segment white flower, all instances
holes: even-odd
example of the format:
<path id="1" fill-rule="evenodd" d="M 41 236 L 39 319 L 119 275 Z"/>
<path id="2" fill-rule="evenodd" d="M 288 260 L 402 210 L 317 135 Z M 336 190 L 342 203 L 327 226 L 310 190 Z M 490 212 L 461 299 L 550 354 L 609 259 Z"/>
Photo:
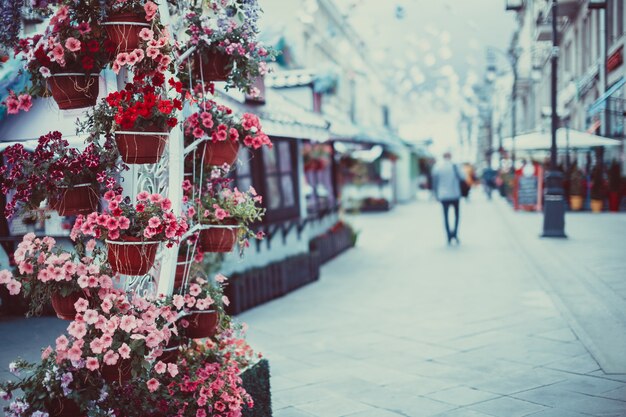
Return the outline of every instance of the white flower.
<path id="1" fill-rule="evenodd" d="M 11 362 L 9 365 L 9 371 L 16 376 L 19 376 L 20 373 L 18 368 L 16 362 Z"/>
<path id="2" fill-rule="evenodd" d="M 41 66 L 39 70 L 40 74 L 45 78 L 46 78 L 50 77 L 51 73 L 49 69 L 46 67 Z"/>

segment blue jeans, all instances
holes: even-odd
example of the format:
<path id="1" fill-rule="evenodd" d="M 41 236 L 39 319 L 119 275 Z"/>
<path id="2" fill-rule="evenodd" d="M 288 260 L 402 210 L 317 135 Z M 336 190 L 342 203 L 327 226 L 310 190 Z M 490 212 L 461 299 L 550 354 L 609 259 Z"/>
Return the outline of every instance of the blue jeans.
<path id="1" fill-rule="evenodd" d="M 447 237 L 449 241 L 453 238 L 457 238 L 458 227 L 459 221 L 459 198 L 454 200 L 443 200 L 441 201 L 443 208 L 444 214 L 445 230 L 446 228 Z M 452 205 L 454 209 L 455 218 L 455 222 L 453 231 L 450 230 L 449 221 L 449 209 Z"/>

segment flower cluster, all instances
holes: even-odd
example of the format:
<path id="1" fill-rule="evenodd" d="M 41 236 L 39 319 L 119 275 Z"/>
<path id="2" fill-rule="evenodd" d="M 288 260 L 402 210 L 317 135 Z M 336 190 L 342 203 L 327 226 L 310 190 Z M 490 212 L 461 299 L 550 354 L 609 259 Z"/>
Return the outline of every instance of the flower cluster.
<path id="1" fill-rule="evenodd" d="M 7 107 L 7 114 L 16 114 L 20 111 L 29 111 L 32 106 L 32 96 L 27 93 L 23 93 L 19 95 L 12 91 L 10 91 L 8 96 L 3 104 Z"/>
<path id="2" fill-rule="evenodd" d="M 43 35 L 39 34 L 32 37 L 19 40 L 15 51 L 25 60 L 26 69 L 30 74 L 33 85 L 32 92 L 37 95 L 45 94 L 46 88 L 45 79 L 54 74 L 63 72 L 98 73 L 109 63 L 115 51 L 115 45 L 108 40 L 104 31 L 97 25 L 84 20 L 76 14 L 74 8 L 65 5 L 60 7 L 52 17 L 49 25 Z"/>
<path id="3" fill-rule="evenodd" d="M 331 163 L 332 146 L 328 144 L 314 144 L 306 143 L 303 148 L 302 152 L 304 161 L 304 167 L 305 171 L 317 171 L 325 169 Z"/>
<path id="4" fill-rule="evenodd" d="M 5 194 L 14 191 L 11 201 L 6 204 L 5 213 L 9 217 L 17 211 L 37 209 L 44 199 L 57 200 L 62 195 L 63 191 L 60 187 L 69 187 L 74 185 L 88 183 L 97 188 L 110 190 L 116 188 L 117 184 L 114 176 L 123 169 L 118 165 L 116 156 L 110 151 L 112 146 L 110 140 L 104 143 L 92 142 L 83 151 L 70 147 L 68 143 L 59 132 L 51 132 L 39 138 L 38 144 L 33 153 L 28 152 L 21 144 L 10 146 L 4 152 L 8 165 L 0 167 L 0 190 Z"/>
<path id="5" fill-rule="evenodd" d="M 129 199 L 110 191 L 104 194 L 104 198 L 108 205 L 108 209 L 102 214 L 95 212 L 86 216 L 78 216 L 70 236 L 75 241 L 79 235 L 92 236 L 98 239 L 121 240 L 125 239 L 151 241 L 167 241 L 170 246 L 176 242 L 187 231 L 188 227 L 186 220 L 177 218 L 171 210 L 172 204 L 170 200 L 158 194 L 150 194 L 144 191 L 137 195 L 136 203 L 132 204 Z"/>
<path id="6" fill-rule="evenodd" d="M 109 16 L 113 16 L 117 14 L 124 14 L 129 13 L 141 15 L 145 14 L 146 21 L 150 22 L 154 20 L 157 15 L 158 9 L 157 4 L 149 0 L 117 0 L 113 2 L 108 2 L 107 13 Z"/>
<path id="7" fill-rule="evenodd" d="M 226 355 L 221 355 L 217 361 L 212 350 L 188 349 L 178 364 L 178 374 L 173 377 L 167 372 L 159 373 L 155 367 L 153 378 L 147 381 L 150 392 L 151 404 L 157 404 L 159 415 L 186 415 L 198 417 L 230 417 L 241 416 L 243 406 L 252 407 L 253 401 L 242 386 L 239 364 Z"/>
<path id="8" fill-rule="evenodd" d="M 214 167 L 210 176 L 198 194 L 189 180 L 183 181 L 184 202 L 188 204 L 186 216 L 200 224 L 237 224 L 239 242 L 243 248 L 249 246 L 249 238 L 263 239 L 263 232 L 256 233 L 249 228 L 252 224 L 262 219 L 265 213 L 265 209 L 261 207 L 262 198 L 252 186 L 246 191 L 241 191 L 236 187 L 231 190 L 230 185 L 232 180 L 223 176 L 228 172 L 229 166 L 224 167 Z"/>
<path id="9" fill-rule="evenodd" d="M 214 142 L 222 142 L 228 140 L 235 142 L 239 141 L 245 146 L 250 148 L 257 149 L 265 145 L 271 148 L 272 144 L 268 136 L 263 133 L 261 124 L 257 116 L 249 113 L 244 113 L 241 119 L 237 120 L 234 116 L 231 109 L 223 105 L 219 105 L 213 101 L 209 101 L 198 104 L 201 110 L 188 117 L 184 125 L 185 133 L 188 137 L 196 139 L 207 138 Z"/>
<path id="10" fill-rule="evenodd" d="M 85 251 L 71 252 L 66 251 L 56 246 L 56 242 L 52 237 L 36 238 L 34 234 L 30 233 L 25 235 L 15 251 L 14 257 L 17 267 L 14 274 L 7 270 L 0 271 L 0 284 L 5 284 L 11 295 L 16 295 L 22 292 L 30 300 L 28 315 L 40 314 L 44 305 L 49 301 L 52 294 L 57 293 L 64 297 L 74 293 L 89 295 L 104 289 L 110 289 L 113 285 L 113 281 L 106 267 L 95 260 L 100 253 L 96 246 L 96 242 L 92 240 L 86 243 Z"/>
<path id="11" fill-rule="evenodd" d="M 57 363 L 57 358 L 50 346 L 42 352 L 42 362 L 34 364 L 19 360 L 10 365 L 11 371 L 21 380 L 15 381 L 0 382 L 0 399 L 7 401 L 11 401 L 4 409 L 6 417 L 46 417 L 50 415 L 60 415 L 60 410 L 77 415 L 86 415 L 87 410 L 93 410 L 108 398 L 108 390 L 99 376 L 88 371 L 85 366 L 85 361 Z"/>
<path id="12" fill-rule="evenodd" d="M 136 74 L 132 83 L 128 83 L 123 90 L 110 93 L 93 111 L 88 114 L 89 119 L 80 130 L 97 131 L 107 134 L 117 130 L 153 131 L 162 132 L 167 131 L 177 125 L 176 111 L 183 109 L 181 100 L 182 84 L 171 77 L 167 82 L 162 72 L 156 72 L 149 76 L 142 74 Z"/>
<path id="13" fill-rule="evenodd" d="M 226 87 L 236 87 L 249 93 L 253 92 L 251 87 L 253 78 L 267 73 L 267 61 L 273 60 L 273 53 L 266 48 L 257 40 L 258 30 L 257 23 L 261 10 L 256 0 L 239 1 L 231 0 L 206 2 L 208 7 L 192 7 L 185 17 L 186 34 L 190 37 L 190 44 L 196 47 L 198 51 L 196 57 L 210 53 L 226 54 L 231 60 L 230 66 L 231 72 L 228 78 Z"/>
<path id="14" fill-rule="evenodd" d="M 109 290 L 101 293 L 98 302 L 90 302 L 83 297 L 74 304 L 78 313 L 75 320 L 68 326 L 67 335 L 59 336 L 56 340 L 55 352 L 58 364 L 68 360 L 72 363 L 84 361 L 86 368 L 92 372 L 100 372 L 104 366 L 123 366 L 125 372 L 130 372 L 134 375 L 141 375 L 148 364 L 148 360 L 154 358 L 166 344 L 175 329 L 172 325 L 178 318 L 170 306 L 157 304 L 139 296 L 128 296 L 125 292 L 117 290 Z"/>
<path id="15" fill-rule="evenodd" d="M 122 68 L 126 67 L 137 72 L 145 74 L 155 71 L 163 73 L 169 70 L 173 70 L 173 65 L 171 55 L 171 48 L 169 36 L 165 30 L 158 30 L 158 25 L 152 28 L 143 28 L 139 33 L 140 43 L 139 47 L 130 52 L 121 52 L 116 55 L 112 65 L 112 70 L 117 74 Z"/>

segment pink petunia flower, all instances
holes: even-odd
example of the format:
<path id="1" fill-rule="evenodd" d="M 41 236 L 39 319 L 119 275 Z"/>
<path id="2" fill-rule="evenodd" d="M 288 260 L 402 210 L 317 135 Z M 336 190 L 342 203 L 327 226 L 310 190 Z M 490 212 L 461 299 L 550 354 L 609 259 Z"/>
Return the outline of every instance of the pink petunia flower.
<path id="1" fill-rule="evenodd" d="M 93 357 L 89 357 L 86 359 L 86 363 L 85 366 L 88 370 L 93 371 L 97 370 L 99 367 L 99 362 L 97 358 Z"/>
<path id="2" fill-rule="evenodd" d="M 76 52 L 80 50 L 81 48 L 81 42 L 75 38 L 71 37 L 70 37 L 66 39 L 65 46 L 68 50 L 72 52 Z"/>
<path id="3" fill-rule="evenodd" d="M 150 392 L 154 392 L 159 388 L 160 384 L 155 378 L 151 378 L 153 379 L 148 380 L 146 384 Z"/>
<path id="4" fill-rule="evenodd" d="M 119 359 L 119 354 L 116 353 L 111 350 L 108 350 L 105 354 L 103 358 L 103 362 L 108 365 L 116 365 Z"/>
<path id="5" fill-rule="evenodd" d="M 84 298 L 79 298 L 74 304 L 74 306 L 77 312 L 81 313 L 86 311 L 88 308 L 88 301 Z"/>

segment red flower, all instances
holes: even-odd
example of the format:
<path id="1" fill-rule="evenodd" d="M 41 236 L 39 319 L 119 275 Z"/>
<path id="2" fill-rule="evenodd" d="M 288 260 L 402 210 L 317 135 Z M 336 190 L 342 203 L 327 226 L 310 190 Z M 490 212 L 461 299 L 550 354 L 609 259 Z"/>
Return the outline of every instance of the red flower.
<path id="1" fill-rule="evenodd" d="M 97 40 L 94 39 L 94 40 L 89 41 L 87 44 L 87 48 L 90 52 L 94 53 L 99 51 L 100 47 L 100 46 Z"/>
<path id="2" fill-rule="evenodd" d="M 83 68 L 85 71 L 89 71 L 93 69 L 94 67 L 94 59 L 90 56 L 84 56 L 82 60 L 82 64 Z"/>
<path id="3" fill-rule="evenodd" d="M 172 128 L 176 126 L 178 122 L 176 118 L 171 118 L 167 120 L 167 125 Z"/>
<path id="4" fill-rule="evenodd" d="M 173 108 L 171 101 L 167 100 L 161 100 L 158 104 L 158 109 L 161 113 L 165 114 L 169 114 L 172 112 Z"/>

